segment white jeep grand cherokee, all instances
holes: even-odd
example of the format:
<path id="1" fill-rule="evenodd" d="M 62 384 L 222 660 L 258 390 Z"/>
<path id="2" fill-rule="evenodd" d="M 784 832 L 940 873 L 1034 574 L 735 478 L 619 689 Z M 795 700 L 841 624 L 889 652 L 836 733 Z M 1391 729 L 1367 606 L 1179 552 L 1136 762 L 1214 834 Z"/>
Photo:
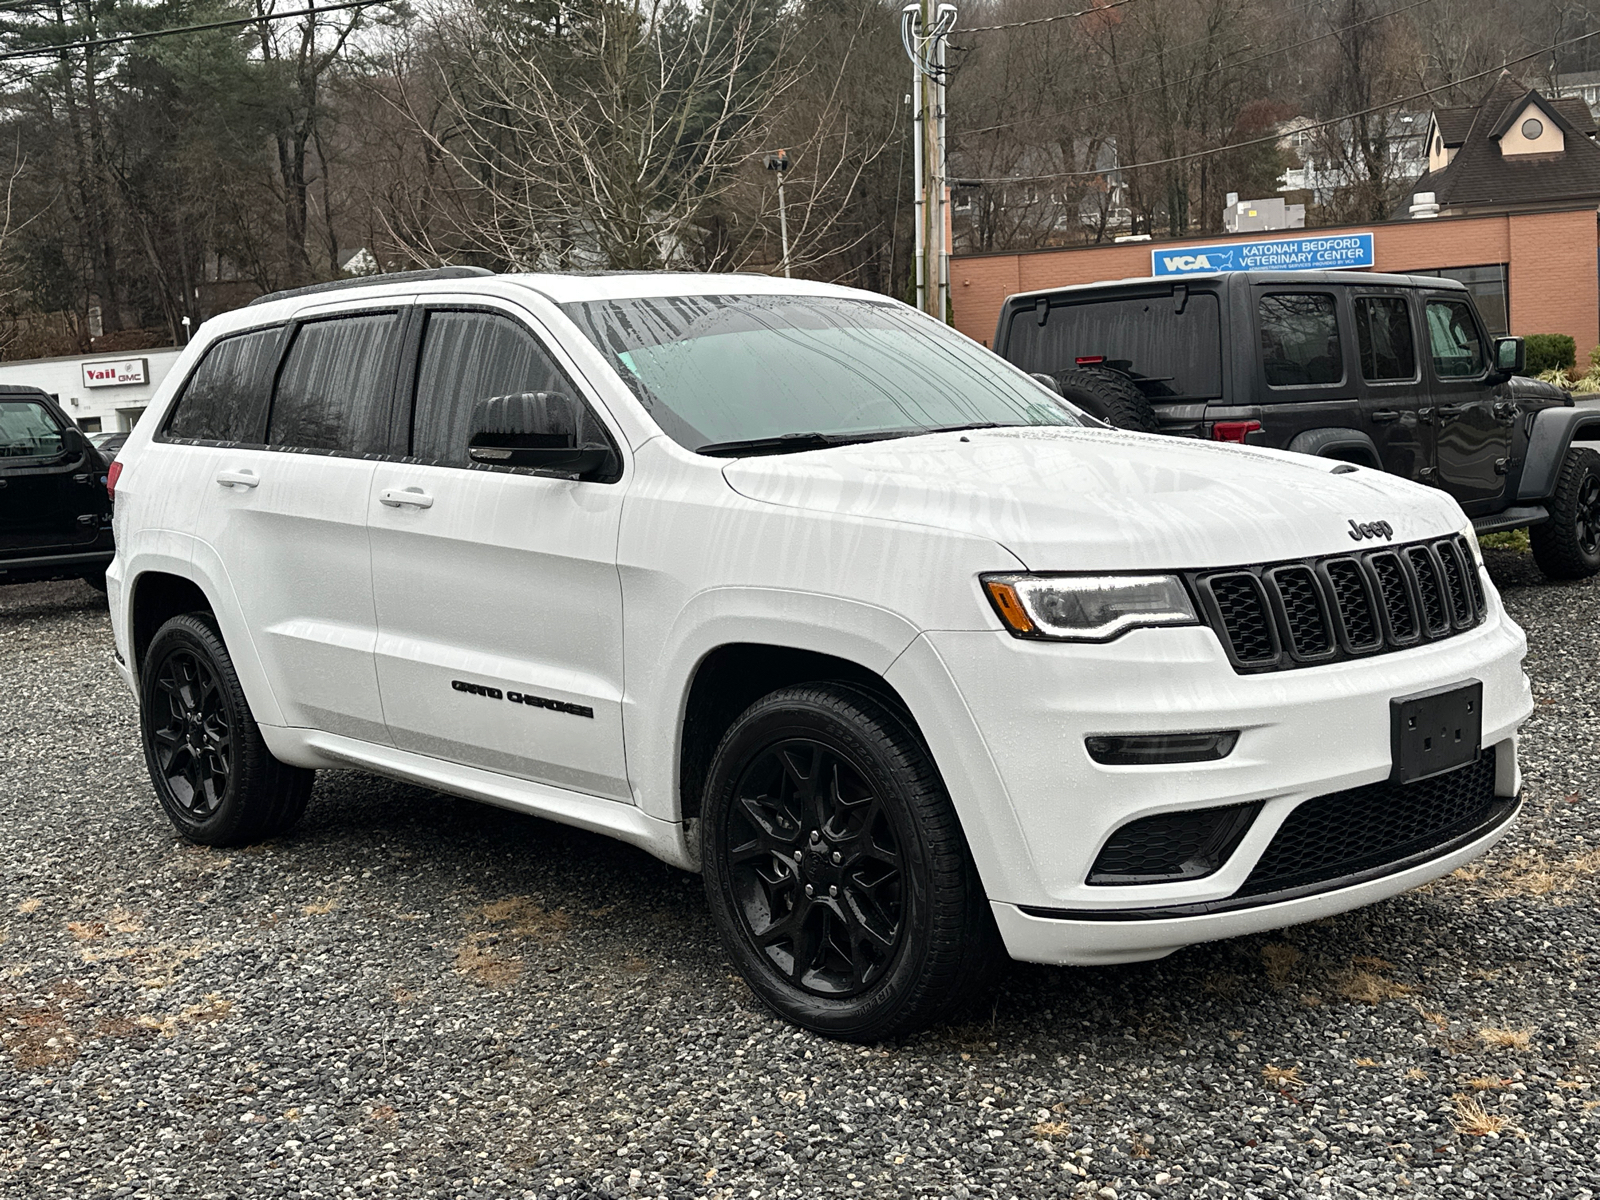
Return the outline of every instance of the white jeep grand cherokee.
<path id="1" fill-rule="evenodd" d="M 853 290 L 757 277 L 672 275 L 499 276 L 457 267 L 283 293 L 206 323 L 114 465 L 116 559 L 108 574 L 119 669 L 139 698 L 145 754 L 160 803 L 186 838 L 230 845 L 281 833 L 303 812 L 316 767 L 355 767 L 606 833 L 705 877 L 709 905 L 735 962 L 757 994 L 792 1021 L 832 1035 L 871 1040 L 933 1020 L 984 980 L 998 949 L 1037 963 L 1099 964 L 1158 958 L 1184 945 L 1313 919 L 1394 895 L 1477 857 L 1505 833 L 1520 801 L 1515 730 L 1531 711 L 1522 637 L 1483 571 L 1472 529 L 1453 499 L 1376 471 L 1275 452 L 1104 429 L 980 346 L 900 304 Z"/>

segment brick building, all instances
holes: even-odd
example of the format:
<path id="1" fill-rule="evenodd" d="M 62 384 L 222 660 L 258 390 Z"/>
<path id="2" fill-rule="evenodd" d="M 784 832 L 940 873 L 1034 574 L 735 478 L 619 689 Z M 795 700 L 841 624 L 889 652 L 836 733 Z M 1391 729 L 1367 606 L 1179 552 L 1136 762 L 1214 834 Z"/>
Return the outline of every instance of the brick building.
<path id="1" fill-rule="evenodd" d="M 1579 364 L 1587 364 L 1589 350 L 1600 341 L 1600 236 L 1597 226 L 1597 199 L 1492 214 L 1399 220 L 1359 226 L 1307 230 L 1303 236 L 1325 238 L 1344 234 L 1371 233 L 1375 271 L 1441 275 L 1462 280 L 1473 292 L 1492 333 L 1568 333 L 1576 339 Z M 1261 234 L 1242 235 L 1032 251 L 954 256 L 951 263 L 951 301 L 956 327 L 987 344 L 992 340 L 1001 304 L 1012 293 L 1100 281 L 1151 276 L 1154 251 L 1170 255 L 1188 247 L 1260 241 Z"/>

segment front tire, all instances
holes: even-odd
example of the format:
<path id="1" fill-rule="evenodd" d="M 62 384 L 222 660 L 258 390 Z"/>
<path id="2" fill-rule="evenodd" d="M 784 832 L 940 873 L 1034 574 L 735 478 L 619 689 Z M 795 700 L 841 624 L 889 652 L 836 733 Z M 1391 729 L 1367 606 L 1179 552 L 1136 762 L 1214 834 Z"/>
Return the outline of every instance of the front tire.
<path id="1" fill-rule="evenodd" d="M 1600 452 L 1575 446 L 1566 455 L 1549 506 L 1550 520 L 1531 528 L 1529 532 L 1532 553 L 1539 568 L 1549 578 L 1563 580 L 1583 579 L 1600 573 Z"/>
<path id="2" fill-rule="evenodd" d="M 752 990 L 781 1016 L 814 1032 L 855 1041 L 875 1041 L 911 1031 L 944 1017 L 986 983 L 1000 956 L 997 931 L 955 812 L 927 751 L 906 717 L 876 696 L 848 685 L 823 683 L 786 687 L 755 702 L 724 735 L 710 768 L 703 814 L 703 867 L 708 900 L 728 952 Z"/>
<path id="3" fill-rule="evenodd" d="M 171 618 L 159 629 L 144 656 L 141 675 L 141 731 L 148 770 L 161 805 L 182 836 L 191 841 L 212 846 L 239 846 L 287 831 L 304 814 L 315 772 L 286 765 L 270 755 L 252 715 L 227 650 L 208 614 L 194 613 Z"/>

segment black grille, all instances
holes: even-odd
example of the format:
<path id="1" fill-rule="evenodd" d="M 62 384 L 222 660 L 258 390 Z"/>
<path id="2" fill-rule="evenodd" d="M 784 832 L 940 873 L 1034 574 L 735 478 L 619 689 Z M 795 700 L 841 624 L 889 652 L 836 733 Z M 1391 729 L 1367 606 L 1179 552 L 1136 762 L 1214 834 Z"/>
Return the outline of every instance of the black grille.
<path id="1" fill-rule="evenodd" d="M 1475 763 L 1430 779 L 1407 784 L 1383 782 L 1313 798 L 1296 807 L 1281 827 L 1237 895 L 1261 895 L 1328 881 L 1399 861 L 1450 841 L 1485 823 L 1494 807 L 1495 751 L 1486 749 Z"/>
<path id="2" fill-rule="evenodd" d="M 1273 641 L 1269 616 L 1259 581 L 1251 573 L 1215 577 L 1210 581 L 1211 593 L 1217 608 L 1217 614 L 1237 657 L 1244 663 L 1267 662 L 1277 658 L 1277 649 Z"/>
<path id="3" fill-rule="evenodd" d="M 1462 535 L 1429 542 L 1299 562 L 1272 564 L 1190 576 L 1209 624 L 1218 632 L 1236 670 L 1247 673 L 1310 665 L 1398 649 L 1447 637 L 1480 624 L 1487 613 L 1479 573 Z"/>
<path id="4" fill-rule="evenodd" d="M 1236 848 L 1263 805 L 1259 802 L 1161 814 L 1133 821 L 1114 832 L 1095 860 L 1087 881 L 1095 885 L 1133 884 L 1178 881 L 1204 877 L 1220 869 Z"/>
<path id="5" fill-rule="evenodd" d="M 1273 570 L 1268 577 L 1276 588 L 1283 607 L 1282 618 L 1288 635 L 1287 643 L 1294 653 L 1301 657 L 1313 657 L 1330 653 L 1334 647 L 1334 641 L 1315 576 L 1307 566 L 1292 566 Z"/>

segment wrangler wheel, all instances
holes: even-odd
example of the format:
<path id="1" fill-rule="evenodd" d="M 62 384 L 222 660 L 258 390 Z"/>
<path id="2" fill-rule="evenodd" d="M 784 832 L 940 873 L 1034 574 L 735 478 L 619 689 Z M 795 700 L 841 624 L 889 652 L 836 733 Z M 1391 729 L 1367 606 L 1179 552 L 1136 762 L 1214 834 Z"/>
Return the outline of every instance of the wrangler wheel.
<path id="1" fill-rule="evenodd" d="M 1600 453 L 1588 448 L 1574 447 L 1568 451 L 1549 504 L 1550 520 L 1529 529 L 1530 543 L 1536 563 L 1545 575 L 1554 579 L 1581 579 L 1600 573 Z"/>

